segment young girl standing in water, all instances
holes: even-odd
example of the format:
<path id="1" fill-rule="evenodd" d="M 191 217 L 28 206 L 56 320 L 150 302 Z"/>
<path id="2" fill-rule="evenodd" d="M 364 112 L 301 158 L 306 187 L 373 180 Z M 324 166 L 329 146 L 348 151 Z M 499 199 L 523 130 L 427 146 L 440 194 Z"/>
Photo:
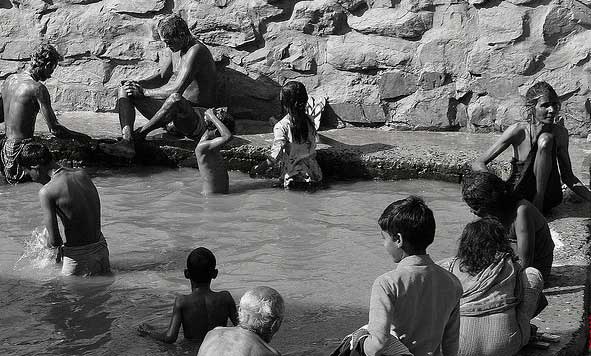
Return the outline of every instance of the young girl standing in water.
<path id="1" fill-rule="evenodd" d="M 280 101 L 287 115 L 274 125 L 274 137 L 270 157 L 264 162 L 254 167 L 251 173 L 258 174 L 265 171 L 269 167 L 277 163 L 281 163 L 281 178 L 286 189 L 301 188 L 307 188 L 319 184 L 322 179 L 322 172 L 316 160 L 316 130 L 312 118 L 305 113 L 308 96 L 303 84 L 296 81 L 290 81 L 283 86 L 280 93 Z"/>

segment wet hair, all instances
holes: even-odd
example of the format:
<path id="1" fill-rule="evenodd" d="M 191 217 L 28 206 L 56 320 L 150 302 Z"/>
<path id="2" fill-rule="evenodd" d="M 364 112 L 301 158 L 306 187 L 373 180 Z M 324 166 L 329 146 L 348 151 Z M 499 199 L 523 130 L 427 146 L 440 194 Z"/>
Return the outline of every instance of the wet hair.
<path id="1" fill-rule="evenodd" d="M 213 277 L 214 277 L 216 264 L 216 259 L 213 253 L 208 249 L 204 247 L 200 247 L 193 250 L 189 255 L 187 259 L 187 268 L 191 280 L 197 283 L 205 283 L 210 282 Z"/>
<path id="2" fill-rule="evenodd" d="M 35 48 L 34 52 L 31 55 L 30 61 L 29 63 L 32 69 L 43 69 L 49 67 L 53 65 L 57 65 L 63 58 L 53 46 L 47 43 L 43 43 Z"/>
<path id="3" fill-rule="evenodd" d="M 280 101 L 283 107 L 289 110 L 292 114 L 293 125 L 291 128 L 291 132 L 293 139 L 296 143 L 304 143 L 308 141 L 309 119 L 305 111 L 308 99 L 308 97 L 305 86 L 301 82 L 293 81 L 289 81 L 281 88 L 280 95 Z"/>
<path id="4" fill-rule="evenodd" d="M 462 198 L 477 216 L 483 217 L 492 215 L 499 217 L 497 214 L 502 211 L 514 209 L 517 199 L 510 191 L 508 185 L 497 176 L 488 172 L 471 172 L 463 177 L 462 182 Z"/>
<path id="5" fill-rule="evenodd" d="M 413 249 L 426 249 L 434 240 L 436 225 L 432 211 L 420 197 L 412 195 L 404 199 L 393 202 L 384 210 L 377 222 L 382 230 L 387 232 L 393 237 L 399 232 Z"/>
<path id="6" fill-rule="evenodd" d="M 215 114 L 216 116 L 230 131 L 233 135 L 235 132 L 235 121 L 233 117 L 225 110 L 215 110 Z M 216 130 L 216 127 L 212 122 L 208 121 L 207 124 L 207 130 Z"/>
<path id="7" fill-rule="evenodd" d="M 526 115 L 528 121 L 533 121 L 535 118 L 535 108 L 539 99 L 543 96 L 547 94 L 549 100 L 557 105 L 557 110 L 560 110 L 560 100 L 556 92 L 551 85 L 546 82 L 537 82 L 528 89 L 526 93 L 525 103 Z"/>
<path id="8" fill-rule="evenodd" d="M 36 142 L 32 142 L 24 145 L 18 158 L 18 164 L 30 170 L 31 166 L 45 165 L 49 164 L 53 159 L 51 154 L 48 148 L 44 145 L 40 143 Z"/>
<path id="9" fill-rule="evenodd" d="M 274 289 L 269 287 L 261 286 L 247 291 L 241 298 L 238 311 L 239 319 L 239 325 L 242 327 L 252 331 L 262 337 L 265 341 L 269 341 L 273 334 L 277 331 L 280 324 L 275 323 L 282 321 L 284 314 L 284 302 L 282 296 Z"/>
<path id="10" fill-rule="evenodd" d="M 161 18 L 158 22 L 157 27 L 161 38 L 188 38 L 192 36 L 187 24 L 183 18 L 176 14 L 172 14 Z"/>
<path id="11" fill-rule="evenodd" d="M 460 261 L 460 270 L 474 276 L 495 262 L 507 253 L 515 262 L 517 259 L 514 252 L 507 237 L 505 228 L 497 219 L 490 217 L 485 218 L 481 218 L 466 225 L 460 238 L 457 255 Z"/>

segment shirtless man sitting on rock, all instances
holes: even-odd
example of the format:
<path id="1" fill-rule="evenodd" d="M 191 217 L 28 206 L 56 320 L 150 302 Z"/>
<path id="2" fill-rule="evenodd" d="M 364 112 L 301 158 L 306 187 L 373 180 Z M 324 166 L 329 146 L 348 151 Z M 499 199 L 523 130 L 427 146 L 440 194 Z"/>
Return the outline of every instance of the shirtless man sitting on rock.
<path id="1" fill-rule="evenodd" d="M 44 117 L 50 132 L 58 138 L 72 138 L 90 140 L 90 136 L 72 131 L 59 124 L 51 105 L 50 95 L 45 85 L 41 83 L 51 77 L 61 57 L 55 48 L 48 44 L 42 44 L 36 48 L 31 57 L 29 65 L 23 72 L 8 76 L 1 89 L 0 102 L 0 123 L 5 121 L 5 142 L 1 144 L 0 165 L 7 181 L 12 184 L 30 180 L 24 171 L 18 164 L 18 158 L 25 144 L 32 141 L 34 133 L 37 115 L 40 111 Z"/>
<path id="2" fill-rule="evenodd" d="M 86 276 L 110 273 L 109 251 L 104 237 L 101 230 L 101 212 L 99 195 L 95 186 L 87 174 L 82 170 L 65 168 L 57 164 L 52 158 L 48 148 L 39 143 L 32 142 L 24 145 L 19 160 L 20 165 L 34 181 L 44 185 L 39 192 L 39 197 L 44 217 L 44 222 L 47 232 L 47 247 L 52 248 L 58 248 L 58 260 L 63 259 L 62 274 L 67 276 L 72 275 Z M 64 227 L 65 242 L 61 237 L 58 225 L 58 216 Z"/>
<path id="3" fill-rule="evenodd" d="M 129 80 L 123 81 L 118 93 L 118 107 L 122 136 L 122 140 L 114 144 L 100 144 L 101 149 L 109 154 L 130 159 L 135 156 L 134 140 L 143 140 L 149 132 L 161 127 L 176 133 L 199 140 L 207 128 L 203 119 L 203 111 L 215 105 L 216 73 L 215 64 L 209 49 L 192 35 L 185 21 L 180 16 L 172 14 L 159 21 L 157 28 L 160 37 L 172 51 L 172 56 L 165 60 L 159 72 L 154 76 L 138 81 Z M 150 121 L 146 124 L 132 131 L 135 120 L 135 108 Z"/>

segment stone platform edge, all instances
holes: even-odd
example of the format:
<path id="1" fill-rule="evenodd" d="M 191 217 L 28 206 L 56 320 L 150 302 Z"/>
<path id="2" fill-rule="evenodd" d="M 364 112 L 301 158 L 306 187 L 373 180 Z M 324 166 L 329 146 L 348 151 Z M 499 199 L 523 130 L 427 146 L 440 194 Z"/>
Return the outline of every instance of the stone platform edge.
<path id="1" fill-rule="evenodd" d="M 369 179 L 395 180 L 400 179 L 432 179 L 459 183 L 463 174 L 469 168 L 468 163 L 476 157 L 476 152 L 465 152 L 456 149 L 451 153 L 432 148 L 414 150 L 392 147 L 382 150 L 378 147 L 358 147 L 346 145 L 318 149 L 317 158 L 325 176 L 330 180 Z M 115 141 L 111 138 L 103 138 L 84 144 L 71 140 L 64 140 L 42 133 L 38 138 L 47 145 L 60 163 L 72 167 L 121 167 L 133 165 L 157 165 L 173 167 L 189 167 L 198 168 L 194 153 L 195 142 L 186 140 L 172 140 L 154 139 L 136 146 L 137 154 L 133 160 L 121 159 L 106 155 L 97 147 L 100 142 Z M 570 340 L 563 340 L 565 335 L 558 346 L 545 351 L 524 349 L 519 355 L 523 356 L 544 355 L 569 356 L 586 354 L 589 340 L 589 321 L 588 311 L 591 304 L 591 279 L 590 256 L 591 220 L 583 218 L 576 221 L 578 233 L 572 233 L 564 238 L 568 245 L 574 247 L 557 259 L 569 260 L 574 256 L 584 267 L 577 278 L 585 282 L 583 303 L 577 302 L 575 313 L 580 316 L 578 329 L 570 333 Z M 229 170 L 248 172 L 251 167 L 264 160 L 269 151 L 269 145 L 255 144 L 248 140 L 237 137 L 222 152 Z M 501 162 L 491 168 L 500 175 L 507 173 L 509 166 L 507 162 Z M 567 200 L 566 209 L 571 210 L 574 203 Z"/>

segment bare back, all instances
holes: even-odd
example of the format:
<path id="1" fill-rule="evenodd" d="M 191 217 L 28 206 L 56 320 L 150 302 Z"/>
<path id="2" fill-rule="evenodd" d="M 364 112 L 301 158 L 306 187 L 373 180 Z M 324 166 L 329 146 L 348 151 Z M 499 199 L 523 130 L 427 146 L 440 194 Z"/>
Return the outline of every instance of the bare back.
<path id="1" fill-rule="evenodd" d="M 180 72 L 186 66 L 191 66 L 190 70 L 189 68 L 191 81 L 181 95 L 194 105 L 202 107 L 211 108 L 215 106 L 216 78 L 217 80 L 215 63 L 210 51 L 205 45 L 198 41 L 185 53 L 180 56 Z M 174 76 L 180 74 L 174 68 Z M 193 52 L 191 56 L 187 56 L 188 52 Z M 187 63 L 188 60 L 193 63 Z"/>
<path id="2" fill-rule="evenodd" d="M 240 327 L 221 327 L 213 330 L 208 333 L 204 341 L 201 345 L 197 356 L 217 356 L 221 355 L 228 356 L 278 356 L 281 354 L 270 346 L 256 334 Z"/>
<path id="3" fill-rule="evenodd" d="M 203 181 L 203 194 L 208 195 L 206 194 L 228 193 L 229 189 L 229 181 L 228 174 L 224 159 L 222 155 L 218 149 L 210 149 L 202 145 L 198 145 L 195 151 L 200 175 Z"/>
<path id="4" fill-rule="evenodd" d="M 185 338 L 193 340 L 203 340 L 208 332 L 218 326 L 226 326 L 228 319 L 235 320 L 236 306 L 234 300 L 228 291 L 215 292 L 210 290 L 206 292 L 196 291 L 189 295 L 179 297 L 182 319 L 182 324 Z"/>
<path id="5" fill-rule="evenodd" d="M 100 201 L 98 193 L 95 186 L 88 175 L 83 170 L 73 170 L 62 168 L 60 171 L 56 172 L 52 179 L 42 188 L 55 202 L 57 213 L 64 227 L 65 241 L 65 246 L 80 246 L 98 242 L 101 236 L 100 215 Z"/>
<path id="6" fill-rule="evenodd" d="M 11 138 L 20 139 L 33 137 L 35 125 L 36 117 L 39 111 L 38 97 L 40 90 L 44 90 L 44 85 L 34 80 L 27 73 L 21 73 L 10 76 L 4 83 L 2 87 L 2 91 L 3 111 L 7 138 Z"/>

